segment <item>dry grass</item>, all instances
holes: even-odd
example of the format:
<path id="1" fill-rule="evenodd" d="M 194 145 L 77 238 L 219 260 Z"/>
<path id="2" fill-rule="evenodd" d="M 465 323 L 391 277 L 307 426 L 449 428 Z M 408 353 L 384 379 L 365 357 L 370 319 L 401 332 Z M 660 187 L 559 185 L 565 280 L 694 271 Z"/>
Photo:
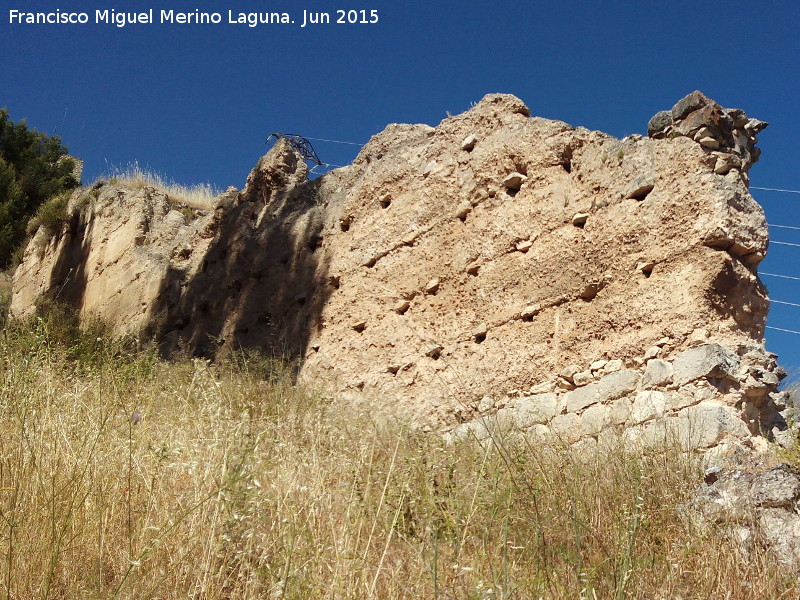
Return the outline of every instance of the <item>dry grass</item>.
<path id="1" fill-rule="evenodd" d="M 0 597 L 12 599 L 57 598 L 225 599 L 288 598 L 429 598 L 434 599 L 609 598 L 796 598 L 799 587 L 763 553 L 740 557 L 735 545 L 712 533 L 700 534 L 679 518 L 678 508 L 696 484 L 696 466 L 672 451 L 646 459 L 615 451 L 605 456 L 578 458 L 566 450 L 505 441 L 485 447 L 468 441 L 447 447 L 437 436 L 414 433 L 401 424 L 379 425 L 366 416 L 332 406 L 293 386 L 275 362 L 239 357 L 238 362 L 212 366 L 202 362 L 163 363 L 153 356 L 105 342 L 99 330 L 80 336 L 51 320 L 5 330 L 0 349 Z"/>
<path id="2" fill-rule="evenodd" d="M 175 201 L 196 209 L 209 209 L 213 207 L 215 197 L 221 192 L 208 183 L 203 183 L 190 186 L 181 185 L 149 168 L 140 166 L 138 162 L 134 161 L 125 167 L 109 166 L 108 173 L 101 179 L 113 180 L 117 183 L 125 183 L 138 186 L 151 186 L 159 189 Z"/>

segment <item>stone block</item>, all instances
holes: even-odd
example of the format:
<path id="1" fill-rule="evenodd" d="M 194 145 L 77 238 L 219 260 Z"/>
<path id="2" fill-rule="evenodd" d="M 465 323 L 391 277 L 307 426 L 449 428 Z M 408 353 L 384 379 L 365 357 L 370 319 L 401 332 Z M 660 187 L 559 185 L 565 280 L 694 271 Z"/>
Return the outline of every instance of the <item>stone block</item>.
<path id="1" fill-rule="evenodd" d="M 679 386 L 704 377 L 727 378 L 734 378 L 739 365 L 739 358 L 725 347 L 714 343 L 700 345 L 686 350 L 676 357 L 673 363 L 674 374 L 673 379 L 674 383 Z"/>
<path id="2" fill-rule="evenodd" d="M 607 360 L 600 360 L 593 362 L 590 366 L 590 370 L 593 372 L 598 371 L 604 368 L 608 362 Z"/>
<path id="3" fill-rule="evenodd" d="M 800 561 L 800 516 L 793 512 L 778 508 L 766 508 L 759 511 L 759 525 L 764 537 L 769 541 L 775 556 L 783 563 L 796 567 Z"/>
<path id="4" fill-rule="evenodd" d="M 694 329 L 687 339 L 687 344 L 690 346 L 694 346 L 698 345 L 703 344 L 707 341 L 708 337 L 708 330 L 701 328 L 697 328 L 699 329 Z"/>
<path id="5" fill-rule="evenodd" d="M 555 381 L 551 380 L 549 381 L 545 381 L 534 385 L 530 388 L 529 393 L 533 395 L 538 394 L 546 393 L 554 391 L 555 385 Z"/>
<path id="6" fill-rule="evenodd" d="M 560 376 L 569 381 L 572 382 L 575 374 L 581 371 L 581 367 L 578 365 L 569 365 L 560 371 Z"/>
<path id="7" fill-rule="evenodd" d="M 733 408 L 721 402 L 713 401 L 705 401 L 682 410 L 678 415 L 676 435 L 682 449 L 687 450 L 693 450 L 697 448 L 705 448 L 715 445 L 728 435 L 743 438 L 749 436 L 749 431 L 744 422 L 738 416 Z"/>
<path id="8" fill-rule="evenodd" d="M 632 401 L 626 396 L 615 401 L 610 404 L 610 411 L 608 415 L 608 422 L 612 425 L 622 425 L 626 423 L 630 417 Z"/>
<path id="9" fill-rule="evenodd" d="M 664 110 L 657 113 L 652 117 L 648 123 L 648 136 L 653 137 L 662 132 L 668 126 L 672 124 L 672 116 L 671 111 Z"/>
<path id="10" fill-rule="evenodd" d="M 671 114 L 672 119 L 679 120 L 685 117 L 690 113 L 712 102 L 712 101 L 701 92 L 696 90 L 686 96 L 680 100 L 672 107 Z"/>
<path id="11" fill-rule="evenodd" d="M 571 447 L 573 454 L 578 461 L 591 461 L 597 450 L 598 444 L 596 440 L 592 437 L 585 437 L 572 444 Z"/>
<path id="12" fill-rule="evenodd" d="M 545 424 L 558 414 L 559 402 L 557 395 L 553 393 L 546 393 L 522 397 L 516 400 L 515 404 L 511 409 L 513 412 L 513 420 L 516 427 L 522 428 L 526 428 L 536 424 Z"/>
<path id="13" fill-rule="evenodd" d="M 581 428 L 584 436 L 597 436 L 603 429 L 606 425 L 611 409 L 608 405 L 596 404 L 585 410 L 581 416 Z"/>
<path id="14" fill-rule="evenodd" d="M 716 149 L 720 147 L 720 143 L 715 138 L 711 137 L 706 137 L 699 140 L 700 145 L 707 148 Z"/>
<path id="15" fill-rule="evenodd" d="M 600 383 L 592 383 L 578 388 L 565 394 L 566 404 L 567 413 L 575 413 L 599 401 Z"/>
<path id="16" fill-rule="evenodd" d="M 791 508 L 800 497 L 800 477 L 787 465 L 781 465 L 755 477 L 751 484 L 750 495 L 754 503 L 759 507 L 771 508 L 786 507 Z"/>
<path id="17" fill-rule="evenodd" d="M 557 439 L 563 443 L 570 444 L 577 442 L 582 436 L 582 429 L 579 415 L 571 414 L 557 415 L 552 421 L 550 425 L 550 429 L 552 433 Z"/>
<path id="18" fill-rule="evenodd" d="M 480 413 L 484 413 L 489 411 L 494 407 L 495 403 L 494 399 L 491 396 L 485 395 L 480 400 L 478 404 L 477 409 Z"/>
<path id="19" fill-rule="evenodd" d="M 667 399 L 665 393 L 658 391 L 642 391 L 637 394 L 632 406 L 630 419 L 632 423 L 637 424 L 663 416 L 667 405 Z"/>
<path id="20" fill-rule="evenodd" d="M 491 434 L 485 420 L 481 419 L 471 421 L 458 425 L 445 435 L 445 442 L 448 443 L 472 439 L 476 439 L 479 441 L 489 438 Z"/>
<path id="21" fill-rule="evenodd" d="M 662 350 L 662 346 L 655 345 L 647 349 L 645 353 L 644 358 L 645 361 L 658 357 Z"/>
<path id="22" fill-rule="evenodd" d="M 616 399 L 635 391 L 640 379 L 640 375 L 636 370 L 627 369 L 605 375 L 599 380 L 598 397 L 598 401 L 605 403 Z"/>
<path id="23" fill-rule="evenodd" d="M 547 442 L 551 440 L 552 434 L 550 428 L 545 425 L 539 424 L 534 425 L 525 432 L 526 437 L 530 440 L 536 442 Z"/>
<path id="24" fill-rule="evenodd" d="M 672 381 L 673 373 L 673 368 L 672 364 L 664 360 L 655 358 L 648 361 L 642 380 L 642 388 L 649 388 L 662 387 L 668 384 Z"/>

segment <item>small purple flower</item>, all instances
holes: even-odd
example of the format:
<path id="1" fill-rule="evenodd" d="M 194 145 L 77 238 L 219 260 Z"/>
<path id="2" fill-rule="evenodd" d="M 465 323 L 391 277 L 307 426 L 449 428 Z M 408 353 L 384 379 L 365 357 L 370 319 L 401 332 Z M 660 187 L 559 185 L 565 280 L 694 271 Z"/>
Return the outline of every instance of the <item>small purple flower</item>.
<path id="1" fill-rule="evenodd" d="M 131 416 L 131 420 L 133 424 L 138 424 L 142 419 L 142 414 L 139 412 L 133 412 Z"/>

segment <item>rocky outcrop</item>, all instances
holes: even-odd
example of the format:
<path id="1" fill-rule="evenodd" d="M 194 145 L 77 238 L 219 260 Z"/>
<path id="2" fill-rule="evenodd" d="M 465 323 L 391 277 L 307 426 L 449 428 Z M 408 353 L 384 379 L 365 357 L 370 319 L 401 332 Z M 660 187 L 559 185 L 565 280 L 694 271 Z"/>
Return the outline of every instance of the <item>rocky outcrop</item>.
<path id="1" fill-rule="evenodd" d="M 207 356 L 232 349 L 257 348 L 293 358 L 300 378 L 312 380 L 332 396 L 411 415 L 428 427 L 453 426 L 495 413 L 597 441 L 605 429 L 646 430 L 654 417 L 680 418 L 684 411 L 707 412 L 726 426 L 703 448 L 775 429 L 780 372 L 761 344 L 769 301 L 755 270 L 769 243 L 763 211 L 748 193 L 746 171 L 756 156 L 753 137 L 739 150 L 737 132 L 759 129 L 741 114 L 728 111 L 707 137 L 720 138 L 717 150 L 685 124 L 696 111 L 719 106 L 696 98 L 652 131 L 655 140 L 633 135 L 624 139 L 536 117 L 514 96 L 493 94 L 463 114 L 446 119 L 440 125 L 390 125 L 366 144 L 352 165 L 308 182 L 306 165 L 283 139 L 257 164 L 243 192 L 228 191 L 210 211 L 193 211 L 152 188 L 130 189 L 108 183 L 73 196 L 71 222 L 54 238 L 36 234 L 14 279 L 13 313 L 29 314 L 37 297 L 47 294 L 66 299 L 86 314 L 96 313 L 112 322 L 118 333 L 129 332 L 157 339 L 166 352 L 181 349 Z M 740 157 L 726 170 L 717 169 L 715 151 Z M 606 414 L 628 401 L 626 417 Z"/>
<path id="2" fill-rule="evenodd" d="M 743 557 L 747 558 L 759 547 L 768 547 L 780 562 L 796 569 L 800 564 L 800 472 L 786 463 L 768 469 L 765 465 L 752 464 L 752 458 L 744 457 L 744 464 L 724 468 L 712 467 L 706 471 L 704 485 L 699 489 L 690 503 L 683 508 L 684 515 L 703 529 L 727 536 L 737 544 Z"/>

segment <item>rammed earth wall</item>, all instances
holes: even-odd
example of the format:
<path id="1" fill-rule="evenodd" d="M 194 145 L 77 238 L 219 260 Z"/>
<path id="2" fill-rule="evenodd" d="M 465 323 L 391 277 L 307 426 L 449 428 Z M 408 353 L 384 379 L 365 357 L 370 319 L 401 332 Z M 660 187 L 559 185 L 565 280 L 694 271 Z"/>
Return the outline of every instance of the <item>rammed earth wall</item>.
<path id="1" fill-rule="evenodd" d="M 165 352 L 183 350 L 211 358 L 220 352 L 252 347 L 292 358 L 300 379 L 311 381 L 335 399 L 350 399 L 379 412 L 409 415 L 427 428 L 479 428 L 474 419 L 488 415 L 572 440 L 598 440 L 612 430 L 646 438 L 657 435 L 657 423 L 674 423 L 687 444 L 704 447 L 780 428 L 779 370 L 762 345 L 769 302 L 756 270 L 769 242 L 763 212 L 747 191 L 747 171 L 757 158 L 755 135 L 765 124 L 694 93 L 650 124 L 655 139 L 632 136 L 622 139 L 534 116 L 515 96 L 491 94 L 470 110 L 437 125 L 390 125 L 366 144 L 353 164 L 309 182 L 304 160 L 283 139 L 260 161 L 241 192 L 231 189 L 208 210 L 191 213 L 156 189 L 107 184 L 75 193 L 71 222 L 54 238 L 38 232 L 14 277 L 13 313 L 26 316 L 42 294 L 66 299 L 86 314 L 95 313 L 110 320 L 118 331 L 158 340 Z M 708 426 L 696 441 L 682 425 L 697 419 Z"/>

